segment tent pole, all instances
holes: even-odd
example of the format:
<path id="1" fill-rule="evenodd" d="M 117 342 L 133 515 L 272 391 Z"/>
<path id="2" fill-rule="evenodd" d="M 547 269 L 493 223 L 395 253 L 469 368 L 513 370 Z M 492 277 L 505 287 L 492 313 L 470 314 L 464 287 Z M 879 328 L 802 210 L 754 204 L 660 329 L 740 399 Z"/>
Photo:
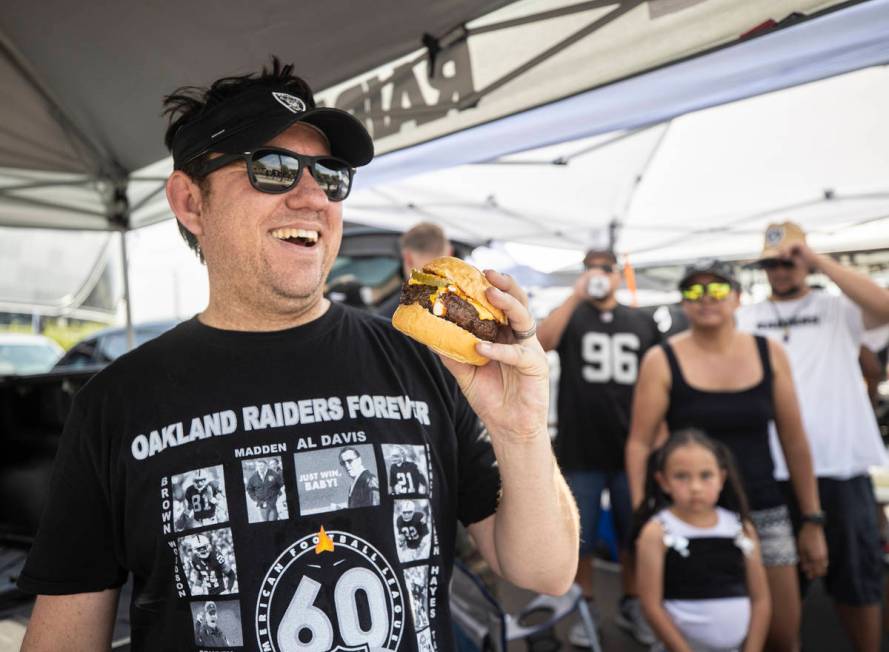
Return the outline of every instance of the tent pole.
<path id="1" fill-rule="evenodd" d="M 122 262 L 125 307 L 126 313 L 127 351 L 131 351 L 134 347 L 134 333 L 132 321 L 129 278 L 128 272 L 127 237 L 127 229 L 121 228 L 119 231 L 120 235 Z"/>

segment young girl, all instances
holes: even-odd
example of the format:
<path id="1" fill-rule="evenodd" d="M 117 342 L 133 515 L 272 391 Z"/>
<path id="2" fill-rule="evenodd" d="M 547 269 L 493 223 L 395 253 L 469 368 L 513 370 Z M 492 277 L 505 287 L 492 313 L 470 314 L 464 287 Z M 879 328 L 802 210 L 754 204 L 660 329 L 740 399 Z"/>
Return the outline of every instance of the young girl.
<path id="1" fill-rule="evenodd" d="M 650 458 L 644 500 L 637 512 L 637 583 L 643 610 L 649 623 L 665 649 L 675 652 L 759 651 L 763 648 L 769 624 L 771 608 L 766 577 L 755 532 L 749 520 L 746 502 L 731 455 L 724 445 L 693 429 L 679 430 Z"/>

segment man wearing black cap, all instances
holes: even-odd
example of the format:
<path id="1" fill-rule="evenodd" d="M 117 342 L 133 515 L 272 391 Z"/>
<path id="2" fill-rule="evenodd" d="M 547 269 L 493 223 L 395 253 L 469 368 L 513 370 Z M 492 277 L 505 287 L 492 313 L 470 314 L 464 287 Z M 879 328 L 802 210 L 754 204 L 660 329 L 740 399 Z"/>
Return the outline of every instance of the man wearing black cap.
<path id="1" fill-rule="evenodd" d="M 445 361 L 444 369 L 426 348 L 407 339 L 378 317 L 326 301 L 321 291 L 340 247 L 343 200 L 348 196 L 356 168 L 371 161 L 374 146 L 361 123 L 343 111 L 315 106 L 309 86 L 276 61 L 260 75 L 220 79 L 207 89 L 183 88 L 165 100 L 171 121 L 166 140 L 175 164 L 165 190 L 184 237 L 207 265 L 210 303 L 201 314 L 107 366 L 77 395 L 59 448 L 49 500 L 35 543 L 19 582 L 24 590 L 39 593 L 23 650 L 107 650 L 119 587 L 133 574 L 132 650 L 193 650 L 194 629 L 189 606 L 202 592 L 185 581 L 182 556 L 187 536 L 232 542 L 225 558 L 235 577 L 225 595 L 240 616 L 244 650 L 338 649 L 412 650 L 453 647 L 447 592 L 457 518 L 465 523 L 491 566 L 512 582 L 539 591 L 562 594 L 569 586 L 577 554 L 576 510 L 552 454 L 546 429 L 548 368 L 521 290 L 508 278 L 489 271 L 489 300 L 507 314 L 511 329 L 496 343 L 478 347 L 491 361 L 482 369 Z M 429 452 L 429 523 L 432 543 L 425 564 L 429 602 L 439 605 L 422 629 L 406 619 L 408 594 L 393 527 L 395 502 L 387 489 L 377 503 L 349 509 L 332 499 L 341 492 L 344 474 L 335 461 L 340 447 L 362 445 L 378 461 L 385 445 L 424 446 Z M 171 476 L 214 466 L 228 485 L 227 519 L 193 532 L 173 531 Z M 234 497 L 244 458 L 280 454 L 290 519 L 249 523 L 245 497 Z"/>
<path id="2" fill-rule="evenodd" d="M 558 434 L 555 444 L 558 459 L 578 503 L 582 529 L 580 557 L 576 580 L 588 601 L 593 601 L 593 563 L 602 495 L 607 488 L 618 542 L 624 595 L 618 608 L 617 623 L 645 645 L 654 644 L 654 637 L 643 615 L 635 589 L 630 536 L 633 512 L 624 464 L 624 451 L 629 426 L 631 403 L 640 360 L 647 350 L 660 341 L 660 334 L 652 318 L 640 310 L 619 304 L 614 294 L 621 284 L 621 273 L 612 251 L 589 250 L 584 257 L 584 271 L 578 278 L 569 297 L 540 324 L 538 334 L 544 349 L 558 351 L 560 363 L 558 402 Z M 569 633 L 570 642 L 579 647 L 591 647 L 586 630 L 579 621 Z"/>

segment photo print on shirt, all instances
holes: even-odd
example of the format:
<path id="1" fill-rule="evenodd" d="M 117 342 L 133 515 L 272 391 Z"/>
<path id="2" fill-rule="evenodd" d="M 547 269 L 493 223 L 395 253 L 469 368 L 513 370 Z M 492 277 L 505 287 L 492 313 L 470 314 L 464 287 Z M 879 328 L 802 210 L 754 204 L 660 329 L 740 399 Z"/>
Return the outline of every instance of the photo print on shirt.
<path id="1" fill-rule="evenodd" d="M 417 633 L 417 645 L 419 652 L 434 652 L 434 648 L 432 642 L 432 637 L 430 628 Z"/>
<path id="2" fill-rule="evenodd" d="M 401 563 L 426 560 L 430 557 L 432 524 L 429 511 L 429 501 L 425 499 L 404 499 L 394 501 L 395 505 L 393 519 L 396 540 L 399 559 Z"/>
<path id="3" fill-rule="evenodd" d="M 237 572 L 231 528 L 222 528 L 188 535 L 179 538 L 178 543 L 183 573 L 188 583 L 190 595 L 194 596 L 205 595 L 230 595 L 238 592 Z"/>
<path id="4" fill-rule="evenodd" d="M 429 627 L 428 576 L 428 566 L 424 565 L 406 568 L 403 572 L 407 591 L 410 601 L 413 617 L 415 631 L 419 631 Z"/>
<path id="5" fill-rule="evenodd" d="M 242 460 L 242 469 L 248 517 L 249 523 L 258 523 L 289 519 L 281 456 L 275 456 Z"/>
<path id="6" fill-rule="evenodd" d="M 243 638 L 240 609 L 240 603 L 236 600 L 204 601 L 190 603 L 194 628 L 195 644 L 201 647 L 220 648 L 243 645 Z"/>
<path id="7" fill-rule="evenodd" d="M 379 477 L 373 447 L 370 443 L 294 454 L 294 459 L 301 516 L 353 508 L 380 505 Z"/>
<path id="8" fill-rule="evenodd" d="M 385 444 L 381 446 L 387 470 L 388 484 L 388 491 L 390 495 L 428 495 L 428 469 L 426 461 L 426 451 L 424 446 L 418 445 Z"/>
<path id="9" fill-rule="evenodd" d="M 224 475 L 222 465 L 218 465 L 185 472 L 171 477 L 174 513 L 174 532 L 180 532 L 209 525 L 223 524 L 229 521 Z"/>

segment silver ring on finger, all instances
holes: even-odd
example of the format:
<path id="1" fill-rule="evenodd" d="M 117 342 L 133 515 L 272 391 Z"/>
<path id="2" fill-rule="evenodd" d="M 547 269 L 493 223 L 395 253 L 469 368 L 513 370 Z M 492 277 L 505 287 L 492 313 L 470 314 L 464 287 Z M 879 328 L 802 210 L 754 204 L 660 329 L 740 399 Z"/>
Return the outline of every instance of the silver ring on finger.
<path id="1" fill-rule="evenodd" d="M 529 339 L 535 336 L 537 329 L 537 325 L 536 320 L 529 329 L 525 330 L 520 330 L 512 329 L 513 334 L 517 340 L 522 340 Z"/>

